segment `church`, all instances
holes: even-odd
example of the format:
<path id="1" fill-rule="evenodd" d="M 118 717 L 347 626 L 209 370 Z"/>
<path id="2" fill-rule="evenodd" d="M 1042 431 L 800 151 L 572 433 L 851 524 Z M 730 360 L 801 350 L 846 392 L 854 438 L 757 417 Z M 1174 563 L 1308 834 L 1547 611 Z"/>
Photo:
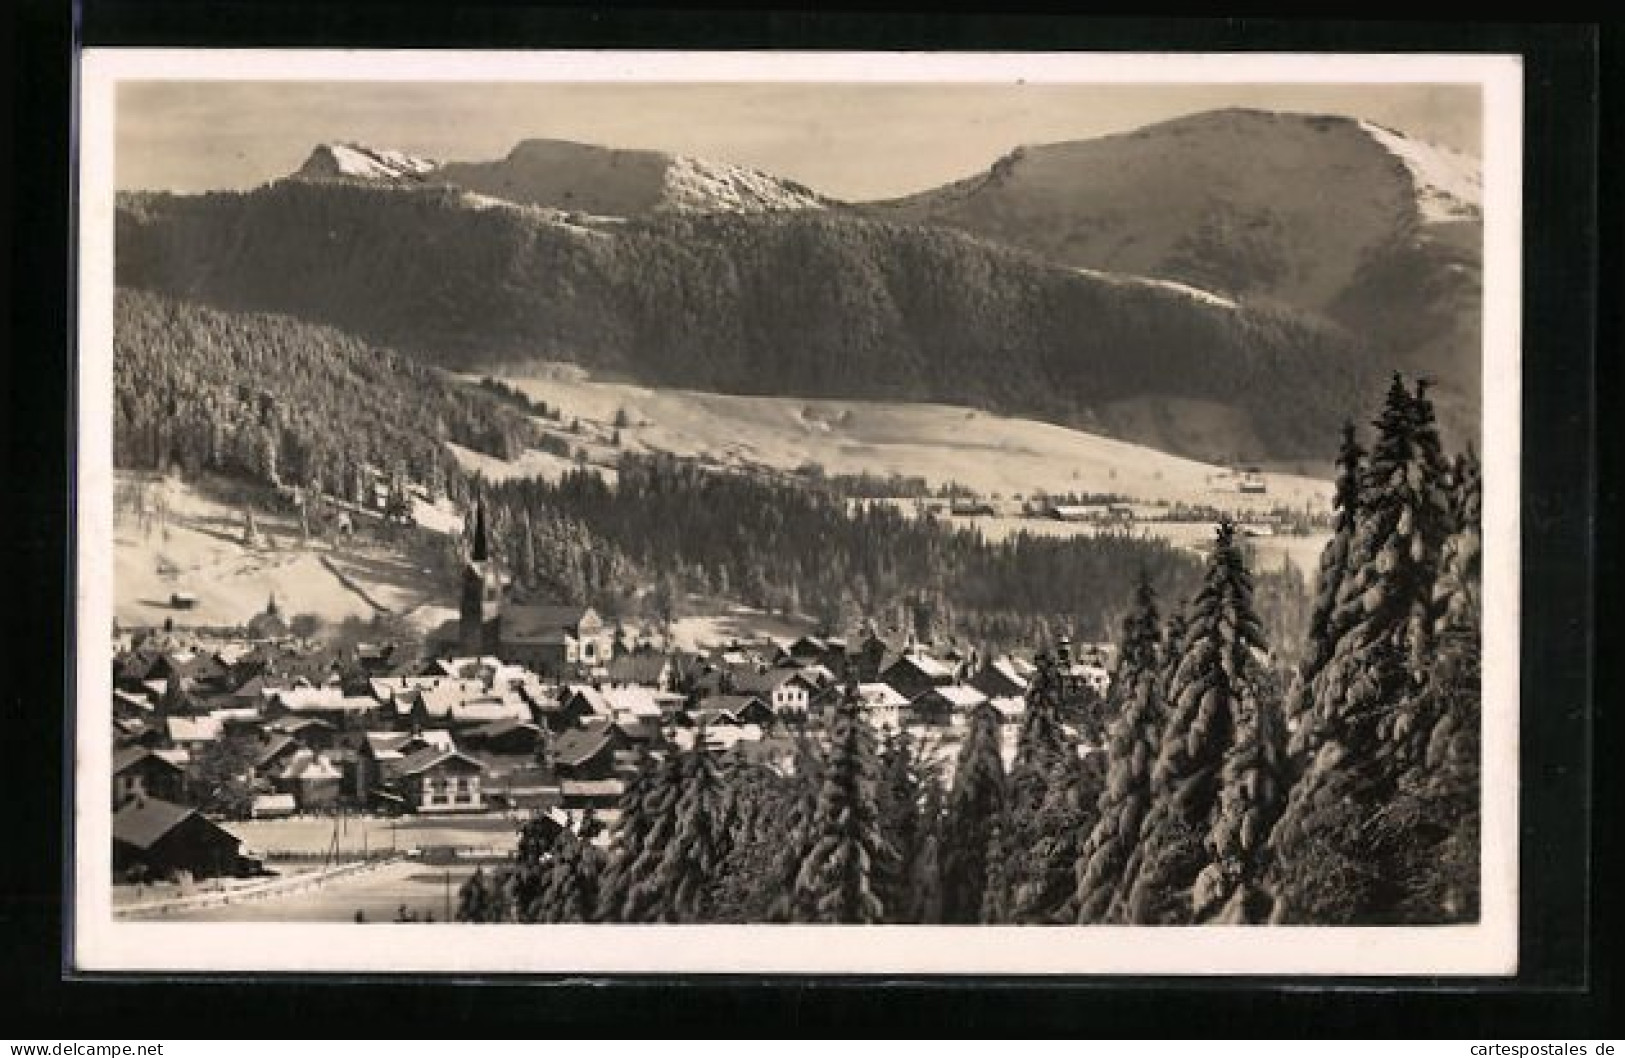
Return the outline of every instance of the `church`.
<path id="1" fill-rule="evenodd" d="M 613 632 L 589 605 L 517 603 L 507 599 L 488 536 L 483 500 L 476 503 L 475 523 L 467 562 L 463 570 L 458 620 L 444 624 L 430 638 L 430 645 L 438 654 L 468 657 L 496 657 L 506 663 L 523 665 L 542 675 L 560 677 L 591 675 L 612 658 Z"/>

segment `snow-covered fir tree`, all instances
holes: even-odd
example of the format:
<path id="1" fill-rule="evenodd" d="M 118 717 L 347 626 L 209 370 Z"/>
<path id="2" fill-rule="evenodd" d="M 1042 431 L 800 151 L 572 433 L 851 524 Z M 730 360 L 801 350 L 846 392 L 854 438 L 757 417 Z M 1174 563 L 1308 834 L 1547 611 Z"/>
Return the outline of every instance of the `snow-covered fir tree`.
<path id="1" fill-rule="evenodd" d="M 863 715 L 862 706 L 855 687 L 850 687 L 834 712 L 828 759 L 811 828 L 810 842 L 797 879 L 797 920 L 816 923 L 875 924 L 883 920 L 884 908 L 875 888 L 876 874 L 891 854 L 880 829 L 876 798 L 878 767 L 873 730 Z"/>
<path id="2" fill-rule="evenodd" d="M 876 888 L 889 922 L 902 923 L 911 921 L 914 874 L 925 836 L 921 803 L 923 785 L 913 739 L 906 730 L 888 728 L 884 731 L 880 756 L 880 779 L 877 791 L 877 808 L 882 833 L 886 836 L 893 854 L 886 859 L 876 877 Z"/>
<path id="3" fill-rule="evenodd" d="M 1009 891 L 1001 896 L 1006 916 L 1012 922 L 1038 924 L 1057 921 L 1066 916 L 1074 894 L 1073 872 L 1081 843 L 1091 828 L 1099 793 L 1099 777 L 1080 760 L 1076 736 L 1066 726 L 1062 713 L 1062 665 L 1070 659 L 1056 660 L 1041 654 L 1037 674 L 1026 692 L 1026 708 L 1007 785 L 1006 811 L 1000 825 L 1007 862 L 996 865 Z"/>
<path id="4" fill-rule="evenodd" d="M 942 871 L 942 900 L 944 921 L 949 924 L 974 924 L 980 920 L 987 875 L 988 847 L 994 823 L 1005 807 L 1005 778 L 1000 749 L 1000 717 L 996 709 L 985 701 L 973 710 L 969 720 L 968 731 L 957 758 L 952 788 L 949 795 L 940 848 Z"/>
<path id="5" fill-rule="evenodd" d="M 1383 823 L 1412 744 L 1422 735 L 1414 720 L 1426 690 L 1432 658 L 1434 594 L 1444 542 L 1451 528 L 1448 476 L 1425 387 L 1409 392 L 1396 374 L 1376 424 L 1377 436 L 1362 476 L 1353 533 L 1330 624 L 1331 654 L 1311 682 L 1294 741 L 1304 759 L 1273 837 L 1275 921 L 1322 924 L 1395 922 L 1405 889 L 1398 861 L 1410 855 L 1417 835 Z"/>
<path id="6" fill-rule="evenodd" d="M 1260 701 L 1258 681 L 1259 657 L 1265 649 L 1262 629 L 1252 606 L 1251 581 L 1232 521 L 1221 521 L 1201 589 L 1189 607 L 1181 648 L 1168 688 L 1169 712 L 1152 778 L 1152 799 L 1124 884 L 1126 920 L 1133 924 L 1178 924 L 1191 922 L 1209 909 L 1195 902 L 1209 895 L 1210 888 L 1192 891 L 1212 860 L 1215 830 L 1223 825 L 1224 768 L 1238 741 L 1255 724 L 1249 719 L 1278 704 Z"/>
<path id="7" fill-rule="evenodd" d="M 1101 924 L 1114 921 L 1114 905 L 1120 910 L 1119 892 L 1126 867 L 1135 848 L 1151 796 L 1151 771 L 1159 753 L 1164 710 L 1160 683 L 1161 627 L 1154 590 L 1142 569 L 1132 609 L 1123 622 L 1116 665 L 1111 684 L 1109 703 L 1114 718 L 1108 732 L 1106 779 L 1098 803 L 1096 820 L 1077 859 L 1075 909 L 1079 924 Z"/>
<path id="8" fill-rule="evenodd" d="M 1314 725 L 1300 722 L 1311 704 L 1314 681 L 1333 653 L 1338 634 L 1333 622 L 1338 609 L 1338 598 L 1355 532 L 1366 452 L 1359 443 L 1354 423 L 1345 421 L 1336 463 L 1331 536 L 1320 555 L 1316 593 L 1305 638 L 1304 656 L 1286 704 L 1286 720 L 1292 731 L 1291 748 L 1296 755 L 1305 748 L 1301 740 L 1317 729 Z"/>

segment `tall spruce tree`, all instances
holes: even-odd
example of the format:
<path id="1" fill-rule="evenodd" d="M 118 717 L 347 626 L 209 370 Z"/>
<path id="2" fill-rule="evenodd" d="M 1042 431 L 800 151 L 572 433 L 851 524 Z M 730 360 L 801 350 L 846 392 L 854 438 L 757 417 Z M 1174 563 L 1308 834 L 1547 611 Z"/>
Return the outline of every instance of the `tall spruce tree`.
<path id="1" fill-rule="evenodd" d="M 1305 639 L 1305 655 L 1287 701 L 1285 717 L 1292 731 L 1291 748 L 1294 754 L 1301 754 L 1306 748 L 1304 741 L 1316 730 L 1316 726 L 1301 720 L 1311 705 L 1313 682 L 1334 652 L 1337 636 L 1333 623 L 1357 523 L 1360 490 L 1366 455 L 1352 422 L 1345 422 L 1336 463 L 1332 533 L 1320 556 L 1317 590 Z"/>
<path id="2" fill-rule="evenodd" d="M 878 770 L 873 730 L 864 717 L 856 687 L 850 686 L 834 712 L 828 761 L 811 827 L 811 839 L 797 879 L 799 920 L 819 923 L 874 924 L 883 921 L 884 908 L 875 886 L 877 872 L 892 854 L 881 832 L 876 801 Z"/>
<path id="3" fill-rule="evenodd" d="M 1363 473 L 1353 534 L 1328 630 L 1334 647 L 1311 683 L 1294 741 L 1305 759 L 1273 836 L 1275 921 L 1320 924 L 1369 924 L 1395 921 L 1403 890 L 1400 866 L 1409 837 L 1377 822 L 1394 795 L 1406 752 L 1421 726 L 1397 721 L 1414 714 L 1426 686 L 1433 635 L 1434 588 L 1444 541 L 1451 526 L 1447 476 L 1430 402 L 1422 385 L 1412 394 L 1396 374 L 1377 422 L 1377 437 Z"/>
<path id="4" fill-rule="evenodd" d="M 1000 717 L 996 709 L 985 702 L 973 709 L 966 738 L 958 755 L 944 823 L 941 844 L 943 919 L 948 924 L 976 924 L 980 919 L 987 876 L 988 851 L 994 823 L 1005 809 L 1005 778 L 1000 746 Z"/>
<path id="5" fill-rule="evenodd" d="M 1007 785 L 1007 809 L 999 831 L 1004 848 L 996 876 L 1009 888 L 998 905 L 1009 921 L 1025 924 L 1051 923 L 1068 916 L 1075 888 L 1073 873 L 1080 846 L 1093 824 L 1100 778 L 1080 760 L 1076 736 L 1065 725 L 1062 714 L 1063 674 L 1071 658 L 1051 659 L 1044 654 L 1026 696 L 1026 709 Z"/>
<path id="6" fill-rule="evenodd" d="M 1476 920 L 1479 914 L 1481 667 L 1481 581 L 1480 470 L 1471 454 L 1459 458 L 1453 476 L 1453 532 L 1444 545 L 1439 579 L 1434 590 L 1434 661 L 1408 722 L 1415 737 L 1397 743 L 1402 768 L 1393 798 L 1379 817 L 1383 826 L 1394 832 L 1402 889 L 1395 918 L 1408 923 L 1465 922 Z"/>
<path id="7" fill-rule="evenodd" d="M 1223 773 L 1240 731 L 1245 731 L 1250 718 L 1268 706 L 1259 701 L 1257 688 L 1258 654 L 1264 650 L 1263 632 L 1252 606 L 1251 579 L 1231 521 L 1220 522 L 1202 586 L 1192 604 L 1183 633 L 1182 648 L 1168 688 L 1169 715 L 1152 775 L 1152 800 L 1124 885 L 1126 921 L 1135 924 L 1179 924 L 1194 921 L 1200 911 L 1192 890 L 1210 862 L 1211 832 L 1220 825 Z"/>
<path id="8" fill-rule="evenodd" d="M 913 740 L 906 730 L 895 730 L 888 727 L 883 736 L 880 758 L 880 779 L 877 792 L 877 808 L 881 829 L 893 851 L 876 874 L 876 890 L 890 923 L 911 922 L 913 879 L 924 836 L 921 814 L 922 787 Z"/>
<path id="9" fill-rule="evenodd" d="M 1077 859 L 1076 919 L 1081 924 L 1101 924 L 1113 921 L 1125 869 L 1138 842 L 1140 829 L 1150 803 L 1152 769 L 1160 751 L 1164 707 L 1160 688 L 1161 628 L 1155 595 L 1147 574 L 1142 568 L 1131 612 L 1124 618 L 1116 665 L 1109 693 L 1110 710 L 1115 717 L 1108 732 L 1107 775 L 1097 808 L 1097 818 Z"/>
<path id="10" fill-rule="evenodd" d="M 945 813 L 945 794 L 941 773 L 933 770 L 924 775 L 920 820 L 921 834 L 919 848 L 910 876 L 910 894 L 905 921 L 922 924 L 937 924 L 943 922 L 943 888 L 941 850 Z"/>
<path id="11" fill-rule="evenodd" d="M 692 749 L 677 754 L 679 766 L 673 773 L 677 787 L 656 801 L 657 815 L 645 847 L 652 868 L 633 886 L 630 902 L 633 920 L 672 923 L 701 923 L 711 919 L 721 870 L 728 852 L 724 794 L 716 762 L 707 749 L 703 729 L 698 729 Z"/>
<path id="12" fill-rule="evenodd" d="M 632 893 L 643 872 L 652 870 L 657 860 L 657 850 L 651 848 L 651 837 L 660 818 L 670 811 L 680 783 L 681 762 L 676 753 L 668 753 L 663 759 L 646 761 L 624 791 L 620 801 L 620 818 L 616 827 L 608 864 L 599 883 L 598 920 L 606 922 L 642 921 L 633 917 Z"/>
<path id="13" fill-rule="evenodd" d="M 724 766 L 723 774 L 731 804 L 729 850 L 717 897 L 717 920 L 723 922 L 750 923 L 771 921 L 785 839 L 785 819 L 792 814 L 797 792 L 793 778 L 779 776 L 771 769 L 736 759 Z"/>
<path id="14" fill-rule="evenodd" d="M 526 921 L 546 923 L 580 923 L 594 921 L 599 903 L 598 884 L 602 874 L 604 855 L 600 849 L 566 829 L 556 838 L 548 861 L 540 872 L 538 890 L 527 910 Z"/>
<path id="15" fill-rule="evenodd" d="M 794 769 L 778 846 L 778 855 L 771 872 L 772 888 L 775 898 L 769 912 L 770 921 L 777 922 L 793 922 L 801 912 L 798 901 L 801 869 L 811 849 L 815 834 L 814 825 L 827 762 L 804 731 L 800 731 L 794 745 Z"/>

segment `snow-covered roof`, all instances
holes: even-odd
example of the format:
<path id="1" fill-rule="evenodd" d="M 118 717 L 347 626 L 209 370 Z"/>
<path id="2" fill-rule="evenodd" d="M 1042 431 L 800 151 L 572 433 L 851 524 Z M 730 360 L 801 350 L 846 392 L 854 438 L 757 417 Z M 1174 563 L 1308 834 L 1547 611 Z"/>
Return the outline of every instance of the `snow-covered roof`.
<path id="1" fill-rule="evenodd" d="M 889 684 L 878 683 L 860 683 L 857 688 L 860 699 L 867 705 L 872 707 L 881 706 L 900 707 L 907 704 L 908 699 Z"/>
<path id="2" fill-rule="evenodd" d="M 650 689 L 639 685 L 625 685 L 602 689 L 599 694 L 608 704 L 612 713 L 617 717 L 626 716 L 657 719 L 663 714 L 661 706 Z"/>
<path id="3" fill-rule="evenodd" d="M 987 696 L 973 687 L 962 685 L 949 685 L 935 688 L 925 693 L 937 695 L 948 701 L 957 708 L 969 709 L 977 706 L 988 700 Z"/>

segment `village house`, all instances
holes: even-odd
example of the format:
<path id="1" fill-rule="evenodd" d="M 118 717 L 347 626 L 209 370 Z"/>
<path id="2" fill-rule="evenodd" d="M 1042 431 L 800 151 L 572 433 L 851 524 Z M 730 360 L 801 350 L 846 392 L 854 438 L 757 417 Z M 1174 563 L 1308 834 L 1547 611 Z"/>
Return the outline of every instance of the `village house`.
<path id="1" fill-rule="evenodd" d="M 772 724 L 775 718 L 774 711 L 757 695 L 716 695 L 702 700 L 678 720 L 688 726 L 738 726 L 753 724 L 765 727 Z"/>
<path id="2" fill-rule="evenodd" d="M 635 770 L 636 753 L 629 738 L 619 726 L 605 721 L 591 721 L 585 727 L 568 730 L 555 740 L 553 747 L 553 767 L 558 780 L 561 803 L 566 808 L 615 808 L 625 787 L 625 776 Z"/>
<path id="3" fill-rule="evenodd" d="M 203 746 L 216 741 L 221 737 L 222 732 L 220 723 L 210 716 L 200 717 L 170 717 L 166 724 L 166 732 L 169 742 L 173 745 L 191 752 Z"/>
<path id="4" fill-rule="evenodd" d="M 568 780 L 599 780 L 614 777 L 618 768 L 617 752 L 629 748 L 629 742 L 624 732 L 612 723 L 599 720 L 564 732 L 555 739 L 552 746 L 552 761 L 554 769 L 561 782 Z"/>
<path id="5" fill-rule="evenodd" d="M 913 700 L 933 689 L 952 685 L 956 677 L 951 666 L 924 653 L 916 651 L 902 654 L 879 674 L 879 682 L 884 682 L 906 698 Z"/>
<path id="6" fill-rule="evenodd" d="M 486 808 L 480 781 L 487 768 L 481 761 L 458 750 L 432 746 L 426 746 L 404 757 L 385 770 L 386 779 L 408 809 L 421 814 L 437 814 L 482 811 Z"/>
<path id="7" fill-rule="evenodd" d="M 612 658 L 606 666 L 606 681 L 613 685 L 639 685 L 662 691 L 670 691 L 673 680 L 674 666 L 670 656 L 650 652 L 626 654 Z"/>
<path id="8" fill-rule="evenodd" d="M 865 718 L 878 729 L 901 730 L 907 721 L 909 700 L 888 684 L 875 682 L 857 685 L 857 694 L 863 706 Z"/>
<path id="9" fill-rule="evenodd" d="M 184 799 L 185 773 L 183 769 L 161 755 L 144 746 L 132 745 L 118 751 L 113 755 L 112 806 L 116 808 L 135 798 L 148 797 L 177 803 Z"/>
<path id="10" fill-rule="evenodd" d="M 855 678 L 861 682 L 877 682 L 891 654 L 886 642 L 871 631 L 866 635 L 856 650 L 848 653 L 847 658 L 848 669 L 845 675 Z"/>
<path id="11" fill-rule="evenodd" d="M 342 789 L 343 771 L 325 755 L 301 747 L 294 750 L 271 778 L 274 791 L 291 794 L 301 812 L 312 812 L 332 807 L 340 801 Z"/>
<path id="12" fill-rule="evenodd" d="M 657 693 L 651 688 L 633 685 L 600 688 L 599 694 L 609 708 L 612 719 L 619 724 L 623 724 L 659 727 L 664 720 L 666 711 Z"/>
<path id="13" fill-rule="evenodd" d="M 599 688 L 586 684 L 573 684 L 562 688 L 559 693 L 557 709 L 545 717 L 547 725 L 556 732 L 563 732 L 592 720 L 609 721 L 613 719 L 614 709 Z"/>
<path id="14" fill-rule="evenodd" d="M 137 873 L 149 879 L 168 878 L 184 870 L 196 879 L 234 874 L 238 867 L 241 840 L 191 808 L 150 796 L 137 796 L 115 811 L 112 824 L 112 865 L 115 877 L 128 878 Z"/>
<path id="15" fill-rule="evenodd" d="M 337 741 L 338 733 L 333 724 L 319 717 L 301 716 L 288 716 L 281 719 L 273 721 L 268 725 L 269 730 L 286 735 L 300 745 L 317 752 L 331 750 Z"/>
<path id="16" fill-rule="evenodd" d="M 1018 726 L 1024 721 L 1026 714 L 1026 701 L 1024 697 L 1018 696 L 1000 696 L 989 698 L 988 703 L 999 713 L 1001 724 L 1008 726 Z"/>
<path id="17" fill-rule="evenodd" d="M 944 685 L 931 688 L 912 699 L 910 705 L 910 714 L 915 722 L 926 726 L 941 727 L 962 723 L 971 711 L 988 700 L 986 695 L 972 687 L 963 685 Z"/>
<path id="18" fill-rule="evenodd" d="M 281 771 L 287 762 L 303 747 L 291 736 L 278 732 L 267 732 L 258 747 L 253 762 L 253 776 L 268 779 Z"/>
<path id="19" fill-rule="evenodd" d="M 1026 666 L 1020 664 L 1013 658 L 1006 657 L 989 660 L 969 681 L 970 685 L 991 698 L 1024 695 L 1027 691 L 1030 681 Z"/>
<path id="20" fill-rule="evenodd" d="M 776 716 L 806 716 L 809 711 L 811 697 L 820 686 L 799 669 L 774 669 L 763 673 L 742 672 L 734 674 L 731 684 L 731 693 L 760 697 L 771 708 Z"/>
<path id="21" fill-rule="evenodd" d="M 543 732 L 539 726 L 527 720 L 505 719 L 486 723 L 469 729 L 461 735 L 462 742 L 468 749 L 499 756 L 514 756 L 533 757 L 543 742 Z"/>

